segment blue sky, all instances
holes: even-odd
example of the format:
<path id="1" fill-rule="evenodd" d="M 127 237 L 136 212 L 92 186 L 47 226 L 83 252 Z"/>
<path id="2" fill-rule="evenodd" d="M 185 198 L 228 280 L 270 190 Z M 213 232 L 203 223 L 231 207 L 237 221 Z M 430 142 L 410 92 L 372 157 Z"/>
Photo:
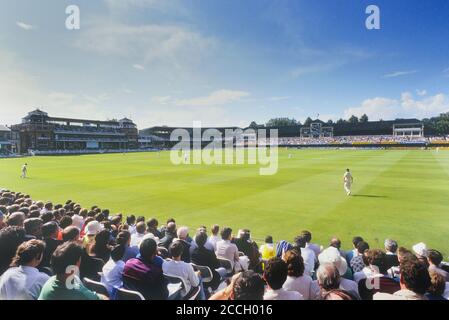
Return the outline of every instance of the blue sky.
<path id="1" fill-rule="evenodd" d="M 326 120 L 367 113 L 371 119 L 390 119 L 398 117 L 427 117 L 449 110 L 449 2 L 445 0 L 421 1 L 399 0 L 214 0 L 76 0 L 0 1 L 0 123 L 13 124 L 35 107 L 40 107 L 52 115 L 100 119 L 130 117 L 142 128 L 154 125 L 189 126 L 195 120 L 211 126 L 246 125 L 254 120 L 262 124 L 272 117 L 292 117 L 303 121 L 308 115 Z M 71 4 L 77 4 L 81 11 L 81 30 L 68 31 L 65 27 L 65 7 Z M 371 4 L 379 5 L 381 15 L 381 30 L 365 29 L 365 8 Z"/>

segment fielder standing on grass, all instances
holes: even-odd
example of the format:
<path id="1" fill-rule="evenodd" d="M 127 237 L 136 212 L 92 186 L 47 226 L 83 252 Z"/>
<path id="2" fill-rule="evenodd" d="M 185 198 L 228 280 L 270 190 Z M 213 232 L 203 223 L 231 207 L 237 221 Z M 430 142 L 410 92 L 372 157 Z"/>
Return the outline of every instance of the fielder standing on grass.
<path id="1" fill-rule="evenodd" d="M 22 173 L 21 178 L 25 179 L 27 175 L 27 163 L 25 163 L 22 167 L 22 171 L 21 169 Z"/>
<path id="2" fill-rule="evenodd" d="M 350 169 L 346 169 L 346 171 L 344 174 L 343 181 L 344 179 L 344 188 L 346 192 L 346 193 L 349 197 L 351 194 L 351 187 L 354 179 L 353 178 L 351 172 L 350 174 Z"/>

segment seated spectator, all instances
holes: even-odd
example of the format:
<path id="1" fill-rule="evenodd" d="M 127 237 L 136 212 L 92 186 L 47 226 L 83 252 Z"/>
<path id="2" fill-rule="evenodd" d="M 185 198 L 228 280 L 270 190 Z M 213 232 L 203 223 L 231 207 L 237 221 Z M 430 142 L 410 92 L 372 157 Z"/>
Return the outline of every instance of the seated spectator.
<path id="1" fill-rule="evenodd" d="M 317 284 L 318 282 L 320 293 L 319 291 L 318 299 L 325 300 L 356 300 L 356 297 L 353 297 L 348 291 L 342 290 L 340 286 L 341 280 L 340 273 L 334 264 L 330 263 L 324 263 L 319 266 L 317 273 Z"/>
<path id="2" fill-rule="evenodd" d="M 59 228 L 58 224 L 54 221 L 48 222 L 42 226 L 42 234 L 45 244 L 45 248 L 42 261 L 41 262 L 40 267 L 46 267 L 46 268 L 50 267 L 50 263 L 51 257 L 56 249 L 62 242 L 57 239 Z"/>
<path id="3" fill-rule="evenodd" d="M 208 238 L 204 246 L 207 250 L 209 250 L 213 252 L 215 252 L 215 246 L 210 241 L 209 243 L 209 238 Z M 190 245 L 189 252 L 190 250 L 190 255 L 192 255 L 193 251 L 198 247 L 194 239 L 191 240 Z M 207 228 L 203 226 L 203 227 L 198 228 L 197 232 L 201 232 L 207 235 Z"/>
<path id="4" fill-rule="evenodd" d="M 251 254 L 252 250 L 251 242 L 250 237 L 250 232 L 248 229 L 244 229 L 240 231 L 239 232 L 239 237 L 237 238 L 233 241 L 237 247 L 240 253 L 242 251 L 245 256 L 249 256 Z"/>
<path id="5" fill-rule="evenodd" d="M 116 245 L 111 251 L 111 257 L 109 261 L 103 266 L 102 271 L 101 282 L 104 283 L 108 290 L 110 296 L 114 296 L 114 288 L 121 288 L 123 285 L 122 274 L 125 266 L 125 262 L 122 259 L 125 252 L 126 247 L 122 245 Z"/>
<path id="6" fill-rule="evenodd" d="M 414 256 L 409 256 L 400 261 L 400 287 L 401 289 L 393 294 L 381 293 L 375 293 L 372 300 L 427 300 L 426 293 L 431 285 L 431 279 L 427 267 Z"/>
<path id="7" fill-rule="evenodd" d="M 188 233 L 189 229 L 184 226 L 177 229 L 177 238 L 173 240 L 181 243 L 183 247 L 182 255 L 181 260 L 187 263 L 190 263 L 190 244 L 188 241 L 188 237 L 189 237 Z"/>
<path id="8" fill-rule="evenodd" d="M 131 234 L 127 231 L 120 231 L 117 236 L 116 243 L 125 247 L 125 252 L 123 256 L 122 260 L 126 263 L 129 259 L 137 257 L 139 253 L 139 247 L 134 246 L 132 247 L 130 246 L 131 240 Z"/>
<path id="9" fill-rule="evenodd" d="M 252 270 L 257 273 L 262 274 L 263 272 L 264 264 L 260 254 L 258 245 L 255 241 L 251 241 L 251 252 L 250 250 L 248 257 L 247 255 L 248 261 L 248 270 Z M 243 265 L 245 258 L 245 256 L 239 258 L 239 259 L 242 264 Z"/>
<path id="10" fill-rule="evenodd" d="M 191 262 L 197 265 L 209 267 L 212 272 L 213 279 L 208 285 L 212 290 L 216 290 L 221 282 L 221 279 L 226 276 L 226 271 L 224 268 L 220 268 L 220 264 L 214 252 L 204 248 L 208 238 L 206 233 L 201 231 L 197 233 L 195 238 L 195 242 L 197 246 L 193 251 L 191 255 Z"/>
<path id="11" fill-rule="evenodd" d="M 229 260 L 233 269 L 237 271 L 236 269 L 241 270 L 241 266 L 239 264 L 239 259 L 238 249 L 235 244 L 231 242 L 232 234 L 232 228 L 224 227 L 221 233 L 222 240 L 217 242 L 217 247 L 216 254 L 217 258 L 223 258 Z M 238 268 L 235 268 L 235 264 L 238 264 Z"/>
<path id="12" fill-rule="evenodd" d="M 305 230 L 301 231 L 301 235 L 305 237 L 306 244 L 305 248 L 310 249 L 315 253 L 315 260 L 317 260 L 317 258 L 321 251 L 321 249 L 319 245 L 311 243 L 312 239 L 312 235 L 310 231 Z"/>
<path id="13" fill-rule="evenodd" d="M 12 267 L 7 270 L 0 278 L 0 300 L 37 300 L 41 290 L 46 281 L 49 279 L 49 276 L 39 271 L 37 267 L 41 262 L 43 256 L 45 245 L 43 241 L 37 240 L 30 240 L 30 241 L 22 243 L 18 248 L 12 263 Z"/>
<path id="14" fill-rule="evenodd" d="M 427 293 L 424 295 L 430 300 L 446 300 L 448 299 L 444 297 L 445 289 L 446 291 L 447 283 L 443 275 L 435 271 L 430 271 L 429 273 L 431 280 L 431 285 L 428 289 Z"/>
<path id="15" fill-rule="evenodd" d="M 284 240 L 281 240 L 276 246 L 276 257 L 281 258 L 285 253 L 286 252 L 292 249 L 293 249 L 293 245 L 290 243 Z"/>
<path id="16" fill-rule="evenodd" d="M 352 296 L 358 299 L 360 299 L 357 282 L 341 277 L 342 274 L 346 274 L 348 268 L 347 264 L 346 259 L 341 256 L 339 251 L 334 247 L 329 247 L 322 251 L 318 258 L 320 265 L 324 264 L 329 263 L 333 264 L 337 269 L 339 273 L 339 286 L 338 288 L 347 292 Z"/>
<path id="17" fill-rule="evenodd" d="M 244 271 L 233 276 L 230 285 L 224 289 L 218 292 L 211 296 L 210 300 L 231 300 L 240 301 L 248 300 L 252 301 L 263 300 L 265 290 L 265 286 L 264 282 L 260 276 L 256 273 L 252 271 Z"/>
<path id="18" fill-rule="evenodd" d="M 300 248 L 300 253 L 303 259 L 304 263 L 304 269 L 305 267 L 304 273 L 311 276 L 313 274 L 315 267 L 315 261 L 316 257 L 315 253 L 312 249 L 306 248 L 307 244 L 307 241 L 309 238 L 307 234 L 301 234 L 295 238 L 295 243 L 298 248 Z"/>
<path id="19" fill-rule="evenodd" d="M 149 233 L 153 234 L 154 237 L 158 239 L 160 239 L 164 236 L 162 234 L 158 229 L 158 220 L 154 218 L 152 218 L 147 221 L 146 226 L 147 227 L 146 232 Z"/>
<path id="20" fill-rule="evenodd" d="M 353 250 L 346 253 L 346 257 L 347 263 L 350 267 L 350 263 L 353 257 L 357 255 L 357 247 L 358 243 L 364 241 L 362 237 L 358 236 L 355 236 L 352 240 Z"/>
<path id="21" fill-rule="evenodd" d="M 86 226 L 85 227 L 85 235 L 83 239 L 83 245 L 85 248 L 89 246 L 94 242 L 96 234 L 100 232 L 102 229 L 101 225 L 98 221 L 94 220 L 89 222 L 88 222 Z M 63 229 L 66 227 L 71 225 L 73 223 L 70 223 L 70 224 L 66 226 L 61 225 L 59 226 Z"/>
<path id="22" fill-rule="evenodd" d="M 176 224 L 173 222 L 169 222 L 167 225 L 166 229 L 164 231 L 164 235 L 159 241 L 158 245 L 167 249 L 168 249 L 172 242 L 176 237 L 177 236 L 176 231 Z"/>
<path id="23" fill-rule="evenodd" d="M 214 249 L 215 252 L 216 250 L 216 246 L 217 242 L 221 240 L 219 233 L 220 229 L 218 225 L 213 225 L 211 229 L 211 235 L 208 239 L 208 242 L 211 243 Z"/>
<path id="24" fill-rule="evenodd" d="M 165 237 L 165 233 L 167 228 L 170 223 L 172 223 L 176 224 L 176 223 L 175 219 L 171 218 L 168 219 L 167 220 L 166 225 L 160 226 L 162 227 L 158 229 L 161 234 L 161 235 L 160 239 L 161 238 Z"/>
<path id="25" fill-rule="evenodd" d="M 42 227 L 43 223 L 41 219 L 39 218 L 29 218 L 24 221 L 24 230 L 25 228 L 26 236 L 27 240 L 34 239 L 42 240 Z"/>
<path id="26" fill-rule="evenodd" d="M 413 251 L 415 255 L 420 261 L 421 262 L 428 267 L 429 267 L 429 263 L 427 258 L 428 256 L 428 251 L 427 247 L 425 243 L 421 242 L 422 243 L 415 244 L 412 248 Z"/>
<path id="27" fill-rule="evenodd" d="M 125 265 L 122 276 L 124 289 L 139 291 L 147 300 L 163 300 L 167 299 L 168 295 L 167 283 L 163 275 L 162 267 L 165 263 L 162 258 L 157 256 L 157 245 L 154 239 L 147 238 L 143 240 L 140 245 L 140 254 L 135 258 L 128 260 Z"/>
<path id="28" fill-rule="evenodd" d="M 286 252 L 283 258 L 287 265 L 288 275 L 283 287 L 286 291 L 297 291 L 302 295 L 304 300 L 308 300 L 313 298 L 317 293 L 313 291 L 314 289 L 313 282 L 312 278 L 308 275 L 304 275 L 304 263 L 301 255 L 291 250 Z"/>
<path id="29" fill-rule="evenodd" d="M 87 248 L 90 256 L 101 259 L 105 263 L 109 261 L 111 249 L 110 244 L 109 246 L 110 232 L 107 230 L 102 230 L 95 235 L 94 241 L 91 245 L 91 246 Z"/>
<path id="30" fill-rule="evenodd" d="M 382 292 L 392 294 L 401 289 L 397 282 L 387 275 L 387 271 L 386 267 L 387 263 L 386 258 L 386 254 L 380 250 L 376 249 L 371 249 L 366 252 L 366 260 L 368 264 L 369 273 L 362 278 L 358 281 L 358 286 L 360 295 L 363 300 L 372 300 L 374 294 L 378 292 Z"/>
<path id="31" fill-rule="evenodd" d="M 140 243 L 145 235 L 146 226 L 144 222 L 140 222 L 136 224 L 135 231 L 131 236 L 131 240 L 130 245 L 132 247 L 139 247 L 140 245 Z"/>
<path id="32" fill-rule="evenodd" d="M 169 252 L 172 259 L 164 262 L 163 266 L 162 266 L 164 274 L 177 277 L 182 278 L 185 288 L 182 290 L 181 295 L 182 297 L 186 297 L 190 295 L 197 287 L 201 286 L 199 295 L 198 296 L 198 300 L 205 300 L 205 296 L 204 291 L 201 284 L 199 271 L 195 272 L 191 264 L 183 261 L 181 259 L 183 253 L 184 247 L 182 243 L 178 241 L 175 241 L 170 245 Z"/>
<path id="33" fill-rule="evenodd" d="M 126 224 L 127 224 L 129 229 L 128 230 L 131 234 L 131 235 L 135 233 L 136 231 L 136 219 L 135 215 L 130 215 L 126 217 Z"/>
<path id="34" fill-rule="evenodd" d="M 39 296 L 39 300 L 92 300 L 107 299 L 106 297 L 95 293 L 86 288 L 76 274 L 76 273 L 80 266 L 83 249 L 80 245 L 72 242 L 66 242 L 58 247 L 53 254 L 51 261 L 51 265 L 55 275 L 50 278 L 44 285 Z"/>
<path id="35" fill-rule="evenodd" d="M 386 238 L 384 245 L 386 253 L 386 266 L 385 266 L 387 270 L 393 267 L 395 267 L 399 266 L 399 261 L 397 255 L 398 244 L 395 240 L 387 239 Z"/>
<path id="36" fill-rule="evenodd" d="M 267 261 L 276 256 L 275 248 L 273 243 L 273 239 L 272 236 L 267 236 L 265 239 L 265 243 L 260 247 L 260 251 L 262 258 L 262 259 Z"/>
<path id="37" fill-rule="evenodd" d="M 24 222 L 26 217 L 24 213 L 20 212 L 15 212 L 11 214 L 10 214 L 7 220 L 7 225 L 10 226 L 14 226 L 22 228 L 24 227 Z"/>
<path id="38" fill-rule="evenodd" d="M 357 251 L 356 253 L 351 260 L 350 265 L 354 274 L 355 273 L 362 271 L 365 266 L 365 264 L 363 258 L 365 251 L 369 249 L 369 244 L 363 241 L 361 241 L 357 243 Z"/>
<path id="39" fill-rule="evenodd" d="M 48 222 L 53 221 L 55 220 L 55 216 L 52 211 L 49 211 L 43 214 L 40 214 L 40 218 L 41 218 L 44 224 Z M 61 216 L 60 221 L 62 218 Z"/>
<path id="40" fill-rule="evenodd" d="M 62 241 L 65 242 L 81 242 L 80 239 L 80 231 L 77 227 L 73 226 L 68 226 L 70 227 L 65 228 L 62 233 Z"/>
<path id="41" fill-rule="evenodd" d="M 263 276 L 263 278 L 267 284 L 267 289 L 264 295 L 264 300 L 303 300 L 303 296 L 299 292 L 295 291 L 288 291 L 282 288 L 288 276 L 288 267 L 286 263 L 280 258 L 274 258 L 269 260 L 265 269 Z"/>
<path id="42" fill-rule="evenodd" d="M 439 251 L 431 249 L 432 250 L 428 250 L 428 254 L 427 256 L 429 267 L 429 272 L 436 272 L 442 275 L 446 282 L 449 282 L 449 273 L 442 269 L 440 267 L 443 260 L 443 256 L 442 255 Z"/>
<path id="43" fill-rule="evenodd" d="M 90 247 L 86 248 L 83 248 L 83 251 L 79 268 L 80 274 L 81 279 L 88 278 L 95 281 L 100 281 L 100 277 L 99 273 L 101 272 L 103 267 L 105 263 L 103 259 L 96 257 L 95 254 L 90 254 Z M 77 243 L 75 242 L 65 242 L 68 243 Z"/>
<path id="44" fill-rule="evenodd" d="M 0 276 L 11 266 L 12 260 L 16 253 L 17 249 L 21 243 L 25 241 L 25 232 L 23 228 L 13 226 L 9 226 L 0 230 Z"/>

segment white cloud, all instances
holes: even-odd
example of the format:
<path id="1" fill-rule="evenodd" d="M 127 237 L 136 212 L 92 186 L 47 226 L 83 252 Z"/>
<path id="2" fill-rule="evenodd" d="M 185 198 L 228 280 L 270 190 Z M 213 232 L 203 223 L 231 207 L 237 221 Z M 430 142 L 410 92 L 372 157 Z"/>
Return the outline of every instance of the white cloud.
<path id="1" fill-rule="evenodd" d="M 166 64 L 173 68 L 180 68 L 189 66 L 200 63 L 206 54 L 208 54 L 215 44 L 215 40 L 204 36 L 187 28 L 173 25 L 156 25 L 158 24 L 136 26 L 124 24 L 119 22 L 97 18 L 92 24 L 82 29 L 79 38 L 75 41 L 74 45 L 82 50 L 93 52 L 105 56 L 114 56 L 142 61 L 142 63 L 134 65 L 144 67 L 149 64 L 157 65 Z"/>
<path id="2" fill-rule="evenodd" d="M 221 90 L 215 91 L 211 93 L 207 96 L 202 97 L 198 97 L 187 99 L 176 100 L 174 105 L 181 106 L 196 106 L 200 107 L 209 106 L 221 106 L 233 102 L 240 100 L 245 97 L 249 96 L 251 94 L 245 91 L 241 91 L 227 90 L 223 89 Z"/>
<path id="3" fill-rule="evenodd" d="M 409 75 L 417 73 L 417 70 L 412 70 L 408 71 L 397 71 L 392 73 L 386 74 L 382 77 L 387 78 L 391 78 L 398 77 L 402 76 Z"/>
<path id="4" fill-rule="evenodd" d="M 150 99 L 151 102 L 156 104 L 165 105 L 171 102 L 172 100 L 171 96 L 155 96 Z"/>
<path id="5" fill-rule="evenodd" d="M 360 106 L 346 109 L 344 112 L 344 117 L 348 118 L 352 115 L 360 116 L 366 113 L 371 120 L 403 118 L 425 118 L 435 116 L 441 113 L 449 111 L 449 97 L 441 93 L 433 96 L 423 97 L 419 100 L 414 98 L 410 92 L 404 92 L 399 99 L 394 99 L 379 97 L 364 100 Z"/>
<path id="6" fill-rule="evenodd" d="M 22 29 L 28 31 L 30 31 L 36 29 L 36 27 L 32 25 L 28 24 L 27 24 L 23 22 L 18 21 L 17 23 L 16 21 L 16 25 Z"/>
<path id="7" fill-rule="evenodd" d="M 447 68 L 443 70 L 443 73 L 445 77 L 449 77 L 449 68 Z"/>
<path id="8" fill-rule="evenodd" d="M 269 97 L 268 100 L 271 101 L 280 101 L 287 100 L 291 98 L 290 96 L 272 96 L 274 97 Z"/>
<path id="9" fill-rule="evenodd" d="M 423 96 L 427 95 L 427 91 L 425 90 L 421 90 L 417 89 L 416 91 L 419 96 Z"/>
<path id="10" fill-rule="evenodd" d="M 134 64 L 133 67 L 134 68 L 138 70 L 145 70 L 145 67 L 139 64 Z"/>

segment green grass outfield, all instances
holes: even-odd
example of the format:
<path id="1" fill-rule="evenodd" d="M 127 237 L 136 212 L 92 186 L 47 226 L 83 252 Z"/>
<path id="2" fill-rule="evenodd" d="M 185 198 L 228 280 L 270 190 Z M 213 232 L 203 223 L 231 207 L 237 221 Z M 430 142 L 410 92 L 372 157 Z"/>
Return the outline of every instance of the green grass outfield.
<path id="1" fill-rule="evenodd" d="M 447 237 L 449 230 L 449 151 L 397 150 L 284 150 L 279 151 L 279 172 L 272 176 L 259 176 L 258 165 L 202 166 L 187 165 L 175 166 L 171 164 L 168 153 L 145 153 L 23 158 L 0 160 L 0 186 L 30 194 L 35 200 L 51 200 L 56 203 L 70 199 L 88 207 L 95 205 L 117 212 L 155 217 L 162 223 L 169 217 L 175 217 L 179 225 L 186 225 L 194 229 L 202 224 L 209 226 L 215 223 L 231 226 L 236 231 L 240 228 L 250 228 L 254 237 L 260 239 L 269 234 L 277 240 L 283 239 L 292 240 L 301 229 L 312 230 L 315 242 L 326 244 L 331 236 L 336 235 L 342 239 L 344 247 L 351 247 L 350 241 L 354 235 L 361 235 L 374 247 L 382 247 L 385 237 L 397 239 L 400 245 L 409 246 L 421 240 L 448 255 L 449 247 Z M 346 167 L 351 168 L 354 177 L 353 196 L 347 198 L 343 189 L 342 176 Z M 25 180 L 19 178 L 21 165 L 25 162 L 29 163 L 29 178 Z M 289 153 L 295 154 L 292 159 L 287 158 Z"/>

